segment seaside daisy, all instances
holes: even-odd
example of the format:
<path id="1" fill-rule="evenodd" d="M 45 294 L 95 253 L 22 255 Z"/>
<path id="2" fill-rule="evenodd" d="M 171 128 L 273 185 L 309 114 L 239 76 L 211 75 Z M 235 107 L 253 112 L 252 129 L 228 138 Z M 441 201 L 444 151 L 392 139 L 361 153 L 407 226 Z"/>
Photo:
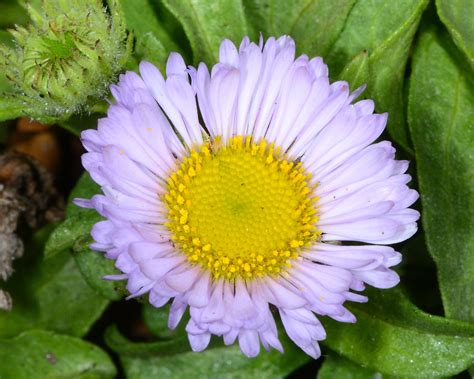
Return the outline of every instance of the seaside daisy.
<path id="1" fill-rule="evenodd" d="M 167 63 L 165 79 L 157 68 L 146 61 L 139 65 L 140 75 L 128 71 L 111 90 L 115 100 L 96 129 L 82 132 L 82 141 L 87 151 L 82 157 L 83 165 L 104 192 L 89 199 L 76 199 L 76 204 L 97 210 L 105 219 L 93 227 L 91 248 L 105 253 L 123 273 L 108 279 L 126 280 L 130 298 L 147 294 L 152 306 L 161 307 L 170 302 L 169 327 L 175 328 L 188 308 L 190 316 L 186 329 L 192 350 L 200 351 L 206 348 L 212 335 L 222 336 L 226 346 L 237 341 L 243 353 L 250 357 L 257 356 L 261 346 L 282 351 L 275 320 L 279 316 L 288 337 L 313 358 L 321 356 L 318 341 L 325 339 L 325 331 L 316 315 L 329 317 L 342 322 L 356 322 L 355 317 L 344 305 L 345 301 L 366 302 L 367 298 L 359 293 L 366 284 L 379 288 L 391 288 L 399 282 L 399 276 L 389 268 L 401 262 L 400 254 L 387 245 L 404 241 L 416 232 L 419 213 L 408 207 L 418 199 L 418 193 L 406 186 L 411 178 L 405 173 L 409 162 L 395 160 L 395 150 L 389 141 L 376 142 L 384 129 L 388 114 L 375 114 L 372 100 L 355 101 L 363 89 L 350 92 L 346 81 L 329 82 L 327 67 L 321 58 L 295 57 L 295 43 L 289 36 L 253 43 L 244 37 L 239 49 L 226 39 L 220 46 L 218 63 L 209 71 L 204 63 L 188 68 L 179 54 L 172 53 Z"/>

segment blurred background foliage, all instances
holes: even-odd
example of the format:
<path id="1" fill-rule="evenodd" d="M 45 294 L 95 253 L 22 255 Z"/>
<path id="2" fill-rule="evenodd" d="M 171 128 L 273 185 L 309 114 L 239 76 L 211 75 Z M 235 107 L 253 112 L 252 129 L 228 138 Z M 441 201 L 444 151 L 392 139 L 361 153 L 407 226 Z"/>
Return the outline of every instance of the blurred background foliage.
<path id="1" fill-rule="evenodd" d="M 112 0 L 103 2 L 96 0 L 0 0 L 0 154 L 0 232 L 0 265 L 13 265 L 13 274 L 6 270 L 0 283 L 0 377 L 4 379 L 41 378 L 152 378 L 346 378 L 467 377 L 474 362 L 474 3 L 470 0 Z M 226 37 L 237 43 L 246 35 L 256 42 L 260 36 L 290 34 L 296 41 L 298 53 L 323 57 L 329 66 L 331 80 L 347 80 L 353 89 L 367 83 L 363 97 L 375 99 L 377 112 L 390 112 L 386 134 L 398 147 L 399 158 L 411 160 L 412 185 L 422 194 L 417 206 L 422 212 L 420 230 L 414 238 L 397 246 L 405 258 L 398 268 L 402 283 L 394 290 L 369 290 L 369 303 L 348 305 L 358 318 L 357 324 L 343 324 L 321 318 L 328 332 L 321 360 L 312 361 L 288 340 L 283 340 L 285 354 L 265 353 L 254 359 L 245 358 L 236 347 L 225 348 L 216 338 L 205 353 L 190 353 L 183 326 L 172 332 L 166 326 L 167 309 L 156 310 L 142 301 L 125 301 L 122 285 L 101 280 L 103 275 L 115 273 L 114 264 L 88 248 L 90 227 L 100 219 L 95 212 L 75 207 L 70 200 L 75 197 L 90 197 L 100 190 L 80 168 L 81 147 L 77 137 L 81 130 L 93 127 L 106 110 L 109 86 L 124 70 L 135 70 L 140 60 L 147 59 L 163 70 L 170 51 L 180 52 L 189 63 L 215 64 L 220 41 Z M 32 162 L 14 152 L 35 157 Z"/>

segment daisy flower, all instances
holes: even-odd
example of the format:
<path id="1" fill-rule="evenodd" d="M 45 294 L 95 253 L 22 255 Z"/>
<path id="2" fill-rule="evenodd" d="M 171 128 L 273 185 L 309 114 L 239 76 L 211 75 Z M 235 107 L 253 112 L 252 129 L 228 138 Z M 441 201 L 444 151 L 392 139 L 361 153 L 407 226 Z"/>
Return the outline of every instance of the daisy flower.
<path id="1" fill-rule="evenodd" d="M 190 318 L 186 328 L 192 350 L 200 351 L 206 348 L 212 335 L 222 336 L 226 346 L 237 341 L 243 353 L 250 357 L 257 356 L 261 346 L 282 351 L 275 320 L 278 313 L 288 337 L 314 359 L 320 356 L 319 342 L 327 336 L 316 315 L 327 316 L 342 322 L 356 322 L 354 315 L 344 307 L 345 301 L 366 302 L 367 298 L 359 293 L 366 284 L 379 288 L 394 287 L 400 279 L 390 267 L 401 262 L 400 254 L 386 245 L 404 241 L 416 232 L 419 213 L 408 207 L 416 201 L 418 193 L 405 185 L 412 179 L 406 173 L 408 162 L 395 160 L 395 150 L 387 140 L 375 143 L 384 129 L 388 114 L 375 114 L 372 100 L 354 101 L 363 90 L 350 91 L 346 81 L 329 82 L 327 67 L 321 58 L 295 57 L 295 43 L 289 36 L 255 44 L 244 38 L 239 49 L 226 39 L 220 46 L 218 63 L 209 71 L 203 62 L 197 68 L 187 67 L 179 54 L 171 53 L 166 68 L 166 79 L 152 63 L 142 62 L 139 67 L 140 75 L 128 71 L 111 90 L 116 102 L 109 107 L 107 117 L 99 120 L 97 129 L 82 132 L 82 142 L 87 150 L 82 159 L 83 165 L 104 192 L 89 200 L 76 199 L 77 205 L 95 209 L 107 220 L 96 223 L 91 233 L 95 241 L 90 247 L 105 253 L 123 273 L 108 279 L 126 280 L 130 298 L 148 294 L 149 302 L 158 309 L 171 301 L 169 328 L 175 328 L 189 306 Z"/>

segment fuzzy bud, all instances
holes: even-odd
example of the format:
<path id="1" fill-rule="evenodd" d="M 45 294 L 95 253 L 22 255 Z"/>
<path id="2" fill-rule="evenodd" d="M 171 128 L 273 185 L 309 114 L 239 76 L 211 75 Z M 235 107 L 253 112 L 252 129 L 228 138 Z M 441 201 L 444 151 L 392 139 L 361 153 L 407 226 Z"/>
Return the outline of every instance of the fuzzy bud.
<path id="1" fill-rule="evenodd" d="M 131 48 L 130 40 L 127 36 L 122 16 L 116 6 L 116 0 L 109 0 L 110 14 L 104 9 L 100 0 L 41 0 L 41 10 L 28 4 L 27 9 L 32 22 L 27 28 L 19 27 L 10 31 L 16 41 L 16 48 L 0 47 L 0 67 L 17 90 L 16 97 L 22 99 L 30 117 L 48 122 L 64 120 L 77 111 L 87 110 L 104 95 L 108 86 L 114 79 L 128 58 Z"/>

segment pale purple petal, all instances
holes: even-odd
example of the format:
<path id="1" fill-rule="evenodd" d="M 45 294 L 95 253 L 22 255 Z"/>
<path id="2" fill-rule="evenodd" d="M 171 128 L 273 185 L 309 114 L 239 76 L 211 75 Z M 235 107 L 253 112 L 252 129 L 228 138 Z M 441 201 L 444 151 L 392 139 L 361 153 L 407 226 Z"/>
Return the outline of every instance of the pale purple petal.
<path id="1" fill-rule="evenodd" d="M 260 351 L 260 343 L 259 339 L 258 334 L 255 330 L 245 330 L 239 333 L 239 345 L 242 351 L 246 356 L 250 357 L 254 357 L 258 355 Z"/>
<path id="2" fill-rule="evenodd" d="M 182 299 L 178 297 L 176 297 L 173 301 L 170 310 L 168 322 L 168 327 L 171 329 L 175 329 L 179 323 L 187 307 L 187 303 Z"/>
<path id="3" fill-rule="evenodd" d="M 206 350 L 212 335 L 221 336 L 227 346 L 238 341 L 242 353 L 249 357 L 258 356 L 260 347 L 282 351 L 274 316 L 279 314 L 287 335 L 306 353 L 316 359 L 322 354 L 317 342 L 326 338 L 324 328 L 316 315 L 327 316 L 341 322 L 356 322 L 355 316 L 344 306 L 346 301 L 364 303 L 369 299 L 361 293 L 367 284 L 379 288 L 389 288 L 398 284 L 400 277 L 390 268 L 401 262 L 401 254 L 386 245 L 406 240 L 416 232 L 419 212 L 409 208 L 418 198 L 418 193 L 407 186 L 411 179 L 406 173 L 409 162 L 396 160 L 394 147 L 387 141 L 376 143 L 385 128 L 388 114 L 373 114 L 375 105 L 372 100 L 355 101 L 366 86 L 350 91 L 347 81 L 330 82 L 328 68 L 322 58 L 302 55 L 295 59 L 295 43 L 289 36 L 271 37 L 265 42 L 261 35 L 258 45 L 245 36 L 238 49 L 230 40 L 224 40 L 219 47 L 219 62 L 210 69 L 202 62 L 197 68 L 187 66 L 180 54 L 171 53 L 166 65 L 166 77 L 150 62 L 140 62 L 140 75 L 130 72 L 120 75 L 118 83 L 110 86 L 115 102 L 109 106 L 106 117 L 99 120 L 97 130 L 84 130 L 80 136 L 87 151 L 82 158 L 83 165 L 103 191 L 89 199 L 74 199 L 78 206 L 95 209 L 105 220 L 97 222 L 90 232 L 94 241 L 90 246 L 113 261 L 122 274 L 105 276 L 106 280 L 127 280 L 128 299 L 149 293 L 149 302 L 158 309 L 171 301 L 168 326 L 176 328 L 189 306 L 190 319 L 186 327 L 191 350 L 196 351 Z M 170 227 L 170 209 L 180 209 L 169 205 L 167 194 L 175 195 L 174 180 L 168 180 L 173 173 L 190 183 L 194 174 L 177 170 L 188 155 L 194 157 L 204 143 L 213 155 L 234 136 L 249 137 L 244 141 L 272 143 L 282 155 L 278 158 L 302 165 L 305 174 L 301 188 L 309 189 L 305 202 L 314 204 L 315 220 L 308 215 L 304 222 L 321 234 L 297 250 L 298 258 L 290 259 L 277 275 L 268 273 L 257 277 L 211 275 L 212 257 L 207 264 L 189 259 L 194 247 L 189 247 L 179 231 L 195 233 L 199 228 Z M 178 191 L 192 191 L 189 187 Z"/>
<path id="4" fill-rule="evenodd" d="M 210 295 L 210 276 L 208 272 L 204 272 L 197 280 L 193 287 L 188 293 L 188 302 L 190 306 L 197 307 L 203 307 L 207 305 L 209 301 Z"/>
<path id="5" fill-rule="evenodd" d="M 194 352 L 200 352 L 206 349 L 210 341 L 211 335 L 210 333 L 196 334 L 196 335 L 188 333 L 188 338 L 191 347 Z"/>

